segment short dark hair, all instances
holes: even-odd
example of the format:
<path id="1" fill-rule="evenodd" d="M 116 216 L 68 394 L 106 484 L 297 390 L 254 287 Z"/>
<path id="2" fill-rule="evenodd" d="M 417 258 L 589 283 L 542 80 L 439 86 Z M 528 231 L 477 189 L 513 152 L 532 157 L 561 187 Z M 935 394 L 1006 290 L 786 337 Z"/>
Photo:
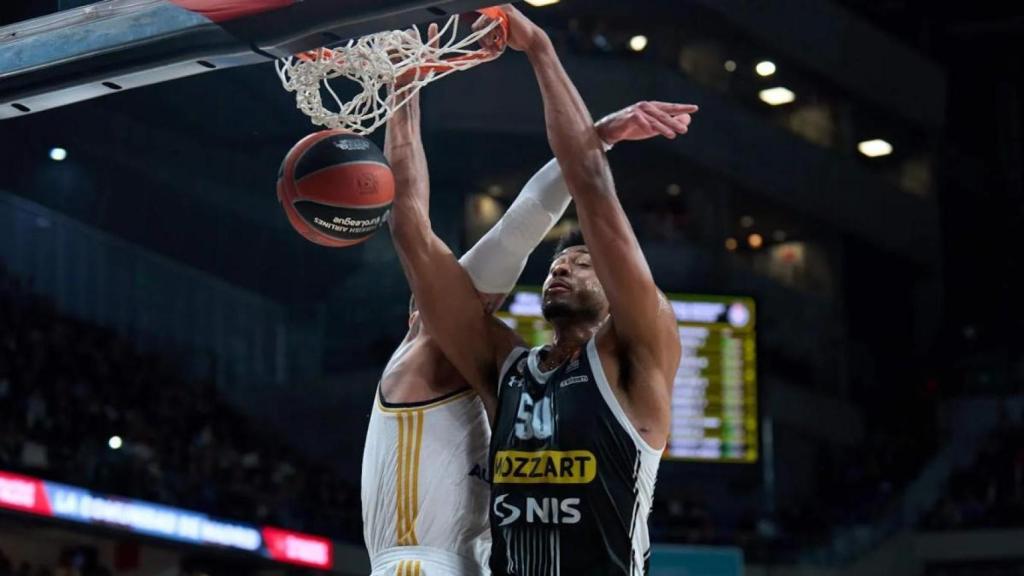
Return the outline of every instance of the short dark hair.
<path id="1" fill-rule="evenodd" d="M 555 258 L 565 250 L 572 247 L 579 246 L 587 246 L 582 231 L 578 228 L 574 228 L 562 235 L 557 244 L 554 253 Z"/>

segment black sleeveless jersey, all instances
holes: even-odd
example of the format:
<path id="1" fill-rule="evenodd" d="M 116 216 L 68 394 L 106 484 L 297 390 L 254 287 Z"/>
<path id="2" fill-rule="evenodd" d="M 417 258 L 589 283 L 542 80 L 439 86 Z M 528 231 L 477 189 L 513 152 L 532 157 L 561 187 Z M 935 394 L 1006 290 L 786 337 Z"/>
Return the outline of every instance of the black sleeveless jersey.
<path id="1" fill-rule="evenodd" d="M 541 373 L 538 366 L 540 349 L 516 349 L 505 362 L 501 372 L 497 413 L 492 435 L 490 455 L 492 486 L 490 513 L 493 540 L 490 566 L 494 576 L 616 575 L 635 576 L 646 575 L 650 548 L 647 523 L 661 451 L 650 448 L 625 416 L 606 380 L 593 338 L 578 355 L 550 373 Z"/>

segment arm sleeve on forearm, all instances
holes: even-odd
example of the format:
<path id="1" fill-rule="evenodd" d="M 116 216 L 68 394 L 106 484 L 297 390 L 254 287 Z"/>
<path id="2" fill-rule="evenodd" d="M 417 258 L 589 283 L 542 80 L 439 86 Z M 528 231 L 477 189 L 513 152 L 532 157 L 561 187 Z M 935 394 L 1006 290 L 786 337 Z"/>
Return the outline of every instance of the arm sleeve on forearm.
<path id="1" fill-rule="evenodd" d="M 505 214 L 459 261 L 467 271 L 479 293 L 506 294 L 514 288 L 530 254 L 560 218 L 568 206 L 571 198 L 557 161 L 553 158 L 531 178 Z"/>

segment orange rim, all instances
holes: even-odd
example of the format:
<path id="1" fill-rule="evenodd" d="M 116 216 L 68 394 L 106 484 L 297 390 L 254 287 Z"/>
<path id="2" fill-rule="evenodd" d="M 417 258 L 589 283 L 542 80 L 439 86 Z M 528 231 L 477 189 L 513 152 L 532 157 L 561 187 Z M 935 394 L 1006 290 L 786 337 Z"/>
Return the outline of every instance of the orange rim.
<path id="1" fill-rule="evenodd" d="M 308 61 L 315 61 L 321 59 L 328 59 L 332 57 L 335 51 L 325 47 L 323 47 L 318 49 L 302 52 L 295 54 L 295 57 L 301 60 Z"/>
<path id="2" fill-rule="evenodd" d="M 498 21 L 501 29 L 501 34 L 503 39 L 507 39 L 509 30 L 510 23 L 507 14 L 499 7 L 495 6 L 477 10 L 478 13 Z"/>
<path id="3" fill-rule="evenodd" d="M 483 60 L 487 60 L 493 56 L 490 52 L 481 49 L 472 53 L 453 57 L 436 62 L 426 63 L 409 70 L 400 76 L 401 81 L 411 76 L 436 72 L 444 72 L 453 68 L 453 64 Z M 499 22 L 500 34 L 500 42 L 503 46 L 507 38 L 510 24 L 508 17 L 501 8 L 494 6 L 475 11 Z M 294 57 L 306 61 L 315 61 L 333 57 L 334 51 L 328 48 L 324 47 L 318 49 L 297 53 Z"/>

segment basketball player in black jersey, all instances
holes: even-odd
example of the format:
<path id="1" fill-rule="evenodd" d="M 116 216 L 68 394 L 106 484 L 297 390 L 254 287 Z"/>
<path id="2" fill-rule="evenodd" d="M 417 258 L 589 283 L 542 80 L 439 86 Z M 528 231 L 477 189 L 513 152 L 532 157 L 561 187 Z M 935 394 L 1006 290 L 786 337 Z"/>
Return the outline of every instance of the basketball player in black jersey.
<path id="1" fill-rule="evenodd" d="M 425 324 L 448 359 L 479 393 L 492 420 L 491 465 L 493 482 L 490 511 L 493 544 L 490 565 L 494 575 L 645 575 L 649 553 L 647 523 L 659 458 L 669 434 L 671 389 L 681 353 L 673 310 L 656 285 L 615 192 L 604 149 L 585 106 L 562 67 L 546 34 L 512 7 L 504 7 L 510 19 L 509 47 L 527 53 L 542 91 L 548 137 L 575 203 L 586 243 L 578 238 L 558 250 L 544 285 L 543 309 L 555 332 L 553 344 L 527 351 L 518 336 L 484 309 L 467 274 L 431 230 L 424 205 L 410 196 L 423 191 L 397 189 L 391 224 L 396 245 Z M 660 108 L 646 116 L 642 131 L 685 133 L 696 106 L 678 105 L 670 111 Z"/>

